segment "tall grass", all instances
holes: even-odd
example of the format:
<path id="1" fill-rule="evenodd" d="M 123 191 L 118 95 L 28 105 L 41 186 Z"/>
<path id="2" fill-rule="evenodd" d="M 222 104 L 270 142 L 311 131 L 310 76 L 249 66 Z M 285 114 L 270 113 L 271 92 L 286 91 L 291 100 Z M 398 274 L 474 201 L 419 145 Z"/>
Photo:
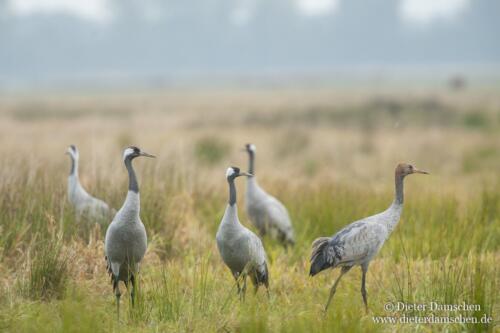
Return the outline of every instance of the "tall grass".
<path id="1" fill-rule="evenodd" d="M 371 332 L 401 331 L 492 332 L 499 329 L 500 189 L 498 178 L 498 124 L 492 110 L 487 111 L 465 102 L 430 96 L 426 98 L 355 97 L 353 103 L 335 104 L 329 96 L 303 101 L 301 95 L 288 94 L 286 98 L 248 99 L 248 103 L 225 109 L 219 103 L 220 95 L 198 103 L 215 111 L 201 118 L 196 112 L 196 100 L 171 98 L 165 105 L 180 106 L 185 112 L 152 113 L 143 117 L 126 108 L 125 116 L 100 117 L 94 110 L 90 115 L 79 111 L 60 117 L 69 106 L 36 115 L 23 107 L 1 116 L 0 155 L 9 157 L 0 162 L 0 331 L 17 332 Z M 247 166 L 247 156 L 235 150 L 248 141 L 258 145 L 257 174 L 260 184 L 288 207 L 296 233 L 296 246 L 286 249 L 267 236 L 263 240 L 269 260 L 270 278 L 270 300 L 262 289 L 254 296 L 250 286 L 245 302 L 239 302 L 231 274 L 219 257 L 214 237 L 228 201 L 224 170 L 228 165 Z M 107 221 L 100 226 L 89 220 L 77 221 L 66 197 L 67 161 L 62 154 L 67 144 L 78 143 L 82 154 L 81 175 L 85 188 L 118 209 L 126 196 L 126 173 L 121 160 L 122 146 L 134 143 L 158 155 L 158 159 L 135 163 L 141 189 L 141 218 L 148 232 L 149 247 L 140 272 L 136 307 L 132 308 L 128 293 L 123 293 L 121 322 L 116 321 L 114 297 L 105 266 L 103 244 Z M 349 223 L 388 208 L 393 198 L 392 169 L 398 160 L 407 160 L 431 171 L 433 175 L 408 181 L 402 220 L 370 266 L 367 279 L 369 314 L 365 314 L 360 291 L 361 271 L 353 268 L 341 281 L 328 314 L 321 312 L 338 271 L 328 271 L 312 278 L 308 277 L 310 244 L 318 236 L 330 236 Z M 494 318 L 494 323 L 477 325 L 375 324 L 372 315 L 430 315 L 430 311 L 387 313 L 384 302 L 455 303 L 480 304 L 478 312 L 452 312 L 478 318 L 486 315 Z M 237 182 L 240 221 L 252 230 L 244 209 L 244 181 Z M 104 98 L 96 109 L 111 109 L 118 102 Z M 128 127 L 141 128 L 132 135 L 122 132 Z M 231 125 L 221 132 L 221 123 Z M 66 122 L 77 117 L 79 122 Z"/>
<path id="2" fill-rule="evenodd" d="M 272 298 L 268 308 L 262 309 L 263 297 L 248 297 L 246 304 L 239 304 L 235 296 L 231 277 L 216 255 L 202 254 L 214 250 L 213 238 L 225 206 L 225 195 L 209 187 L 196 187 L 190 195 L 182 195 L 177 188 L 160 187 L 146 182 L 143 187 L 143 220 L 148 227 L 151 243 L 150 250 L 160 258 L 153 267 L 148 268 L 147 260 L 136 309 L 130 309 L 130 325 L 162 324 L 173 329 L 188 330 L 199 330 L 205 322 L 218 317 L 211 329 L 235 329 L 247 332 L 273 330 L 293 331 L 297 327 L 308 327 L 293 320 L 295 327 L 274 320 L 283 311 L 280 307 L 293 307 L 292 300 L 302 303 L 297 297 L 286 300 L 292 294 L 304 295 L 320 286 L 318 280 L 309 282 L 306 278 L 307 266 L 305 262 L 309 252 L 308 244 L 316 237 L 331 234 L 350 222 L 386 208 L 392 199 L 392 190 L 378 196 L 371 191 L 364 191 L 337 183 L 301 187 L 301 192 L 281 186 L 278 194 L 289 207 L 296 230 L 298 241 L 295 248 L 284 251 L 277 242 L 266 238 L 265 242 L 272 268 Z M 480 196 L 469 201 L 462 208 L 455 197 L 432 194 L 407 200 L 402 221 L 380 254 L 380 260 L 388 260 L 391 264 L 383 264 L 388 272 L 381 273 L 380 280 L 392 281 L 388 296 L 396 301 L 415 302 L 430 299 L 450 303 L 463 300 L 480 303 L 483 311 L 477 315 L 492 314 L 494 301 L 492 291 L 498 281 L 489 265 L 495 266 L 491 255 L 484 258 L 482 254 L 498 251 L 500 232 L 496 225 L 498 221 L 498 189 L 485 187 Z M 2 234 L 3 259 L 9 262 L 8 254 L 19 252 L 24 254 L 27 274 L 21 286 L 22 295 L 35 300 L 67 299 L 65 292 L 69 283 L 79 283 L 70 277 L 71 262 L 64 250 L 63 243 L 75 238 L 83 239 L 86 244 L 93 226 L 76 224 L 62 190 L 55 190 L 46 177 L 35 178 L 29 186 L 39 188 L 37 192 L 25 190 L 23 182 L 9 184 L 18 191 L 10 191 L 2 199 L 2 227 L 9 232 Z M 209 236 L 194 243 L 190 239 L 180 241 L 179 228 L 183 224 L 205 229 Z M 324 301 L 326 291 L 305 297 L 313 308 Z M 301 317 L 312 324 L 316 320 L 309 307 L 298 307 L 298 311 L 306 311 Z M 327 331 L 334 323 L 322 321 L 318 329 Z M 348 292 L 353 299 L 359 298 L 357 287 Z M 325 289 L 331 283 L 330 279 L 319 278 Z M 240 207 L 240 217 L 246 223 L 244 210 Z M 299 286 L 312 283 L 316 286 L 304 289 Z M 356 321 L 353 327 L 361 328 L 363 324 Z M 354 285 L 359 278 L 356 273 L 349 274 L 354 276 Z M 346 328 L 345 324 L 335 323 L 335 327 Z M 385 296 L 371 292 L 375 299 Z M 231 316 L 224 315 L 237 309 Z M 103 273 L 102 284 L 107 279 Z M 489 326 L 480 326 L 489 331 Z"/>
<path id="3" fill-rule="evenodd" d="M 122 324 L 146 331 L 151 327 L 177 331 L 223 330 L 247 332 L 276 331 L 291 332 L 308 330 L 313 326 L 315 331 L 346 330 L 379 330 L 370 320 L 358 320 L 362 313 L 358 270 L 354 270 L 343 279 L 329 316 L 323 317 L 320 310 L 333 279 L 332 274 L 326 273 L 312 279 L 307 277 L 309 245 L 315 237 L 330 235 L 350 222 L 385 209 L 392 200 L 392 189 L 380 194 L 339 183 L 327 183 L 303 186 L 299 192 L 290 185 L 277 186 L 275 192 L 290 208 L 298 239 L 296 247 L 285 250 L 275 241 L 265 237 L 264 241 L 270 261 L 271 275 L 271 301 L 267 300 L 262 292 L 253 297 L 250 290 L 246 301 L 241 304 L 236 296 L 232 277 L 217 255 L 213 239 L 225 205 L 225 192 L 209 186 L 195 186 L 188 195 L 179 188 L 145 182 L 143 188 L 143 220 L 150 236 L 150 247 L 140 279 L 137 307 L 129 308 Z M 368 283 L 369 299 L 374 314 L 383 313 L 383 300 L 410 302 L 436 301 L 451 304 L 463 301 L 481 305 L 481 312 L 466 315 L 494 316 L 495 291 L 499 283 L 496 264 L 500 235 L 498 224 L 498 188 L 485 186 L 479 196 L 459 205 L 456 197 L 434 193 L 408 199 L 404 209 L 402 221 L 371 267 Z M 13 266 L 15 262 L 25 264 L 25 277 L 20 285 L 21 295 L 33 300 L 41 300 L 55 305 L 38 313 L 40 305 L 27 306 L 14 295 L 10 301 L 1 305 L 6 314 L 18 311 L 40 318 L 56 316 L 58 329 L 67 328 L 72 321 L 93 320 L 94 316 L 103 316 L 105 322 L 113 320 L 113 298 L 102 258 L 102 242 L 88 261 L 99 264 L 100 276 L 87 282 L 72 277 L 73 263 L 66 246 L 82 246 L 103 236 L 96 235 L 93 225 L 78 225 L 66 203 L 65 193 L 50 182 L 47 176 L 34 178 L 29 185 L 40 191 L 23 190 L 25 184 L 21 181 L 8 185 L 19 190 L 2 197 L 1 209 L 7 212 L 2 218 L 2 227 L 10 232 L 2 236 L 3 262 L 15 271 L 24 273 Z M 89 283 L 100 292 L 84 289 L 97 296 L 95 307 L 90 304 L 88 296 L 74 298 L 74 289 L 80 289 Z M 36 325 L 25 326 L 25 315 L 15 316 L 11 319 L 3 318 L 5 326 L 35 329 Z M 74 311 L 88 306 L 87 318 L 74 319 Z M 481 326 L 468 326 L 469 330 L 491 331 L 493 326 L 485 324 Z M 240 202 L 240 219 L 248 226 L 243 207 Z M 15 261 L 8 256 L 20 252 L 23 257 Z M 102 326 L 82 323 L 87 328 Z M 89 314 L 94 308 L 103 313 Z M 77 290 L 76 295 L 82 295 L 85 290 Z M 186 232 L 192 233 L 187 238 L 182 235 Z"/>
<path id="4" fill-rule="evenodd" d="M 71 258 L 63 251 L 62 243 L 58 240 L 54 239 L 44 239 L 46 240 L 37 241 L 28 254 L 28 270 L 26 279 L 21 282 L 20 289 L 22 294 L 34 300 L 42 300 L 47 301 L 54 298 L 59 299 L 63 299 L 69 279 L 70 272 L 69 266 Z"/>

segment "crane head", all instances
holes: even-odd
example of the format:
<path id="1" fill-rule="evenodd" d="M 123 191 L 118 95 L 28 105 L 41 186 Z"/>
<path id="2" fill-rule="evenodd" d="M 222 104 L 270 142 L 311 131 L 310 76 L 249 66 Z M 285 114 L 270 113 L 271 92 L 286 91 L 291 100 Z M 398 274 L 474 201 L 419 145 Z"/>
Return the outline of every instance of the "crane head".
<path id="1" fill-rule="evenodd" d="M 403 163 L 399 163 L 396 168 L 396 175 L 404 177 L 408 175 L 416 173 L 425 174 L 430 174 L 426 171 L 418 169 L 412 165 L 411 164 Z"/>
<path id="2" fill-rule="evenodd" d="M 74 159 L 78 159 L 79 155 L 78 149 L 77 149 L 75 145 L 71 144 L 73 145 L 68 146 L 67 150 L 66 150 L 65 154 L 69 155 Z"/>
<path id="3" fill-rule="evenodd" d="M 143 151 L 141 151 L 141 149 L 135 146 L 129 146 L 124 150 L 123 157 L 124 161 L 128 159 L 131 160 L 137 157 L 142 156 L 146 157 L 155 158 L 155 156 L 150 154 Z"/>
<path id="4" fill-rule="evenodd" d="M 226 177 L 228 181 L 233 180 L 237 177 L 242 176 L 244 176 L 251 177 L 252 175 L 246 172 L 242 172 L 241 173 L 240 168 L 232 166 L 233 167 L 229 167 L 226 171 Z"/>
<path id="5" fill-rule="evenodd" d="M 256 149 L 256 146 L 253 144 L 249 143 L 248 142 L 243 150 L 244 151 L 245 151 L 249 153 L 255 153 Z"/>

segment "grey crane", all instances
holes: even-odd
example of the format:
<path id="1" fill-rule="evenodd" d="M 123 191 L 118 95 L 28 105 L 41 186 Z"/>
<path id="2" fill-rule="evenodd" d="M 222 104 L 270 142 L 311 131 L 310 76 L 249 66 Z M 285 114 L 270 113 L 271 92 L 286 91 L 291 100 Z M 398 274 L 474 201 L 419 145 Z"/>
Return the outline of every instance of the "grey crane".
<path id="1" fill-rule="evenodd" d="M 81 216 L 86 216 L 92 219 L 95 219 L 100 222 L 104 221 L 107 218 L 111 217 L 114 211 L 103 201 L 92 196 L 83 188 L 79 180 L 78 168 L 79 160 L 79 152 L 75 145 L 70 145 L 65 153 L 70 156 L 71 162 L 71 166 L 70 173 L 68 177 L 68 197 L 71 204 L 75 209 L 77 220 L 80 220 Z"/>
<path id="2" fill-rule="evenodd" d="M 246 144 L 245 149 L 249 157 L 249 166 L 248 171 L 252 176 L 248 177 L 247 183 L 245 204 L 247 213 L 251 221 L 259 231 L 260 235 L 270 234 L 273 238 L 277 238 L 285 245 L 293 245 L 295 241 L 294 233 L 290 217 L 286 208 L 279 200 L 265 192 L 259 185 L 255 176 L 255 161 L 256 147 L 252 144 Z"/>
<path id="3" fill-rule="evenodd" d="M 428 174 L 428 172 L 420 170 L 409 164 L 399 163 L 395 170 L 395 199 L 389 208 L 379 214 L 373 215 L 352 223 L 343 228 L 331 237 L 322 237 L 318 238 L 313 242 L 311 259 L 310 276 L 313 276 L 326 269 L 330 268 L 341 267 L 341 272 L 332 287 L 325 308 L 326 312 L 334 295 L 338 284 L 343 275 L 349 271 L 352 267 L 357 265 L 361 266 L 362 274 L 361 292 L 366 311 L 368 311 L 367 296 L 365 285 L 366 275 L 370 261 L 373 259 L 396 226 L 400 219 L 403 206 L 403 183 L 405 176 L 416 173 L 424 174 Z"/>
<path id="4" fill-rule="evenodd" d="M 119 281 L 123 281 L 127 287 L 130 281 L 132 285 L 131 292 L 132 305 L 134 305 L 136 284 L 136 276 L 139 272 L 140 264 L 145 254 L 147 246 L 147 237 L 145 228 L 140 218 L 140 200 L 139 187 L 134 169 L 133 170 L 132 162 L 134 158 L 141 156 L 154 158 L 154 156 L 142 151 L 136 147 L 132 146 L 125 149 L 123 155 L 123 160 L 128 172 L 129 180 L 128 192 L 124 204 L 117 213 L 106 231 L 105 242 L 105 250 L 108 272 L 111 276 L 111 279 L 116 298 L 117 308 L 117 314 L 119 319 L 120 299 L 121 294 L 119 286 Z"/>
<path id="5" fill-rule="evenodd" d="M 229 185 L 229 201 L 217 232 L 216 237 L 217 245 L 221 256 L 224 262 L 229 268 L 236 281 L 237 288 L 241 299 L 245 297 L 247 276 L 249 275 L 257 293 L 259 286 L 263 284 L 266 288 L 269 296 L 269 275 L 266 254 L 262 243 L 259 237 L 240 223 L 238 216 L 236 201 L 236 189 L 234 181 L 236 177 L 243 176 L 252 176 L 249 174 L 241 171 L 236 167 L 228 167 L 226 174 L 226 178 Z M 243 278 L 243 286 L 241 289 L 238 281 Z"/>

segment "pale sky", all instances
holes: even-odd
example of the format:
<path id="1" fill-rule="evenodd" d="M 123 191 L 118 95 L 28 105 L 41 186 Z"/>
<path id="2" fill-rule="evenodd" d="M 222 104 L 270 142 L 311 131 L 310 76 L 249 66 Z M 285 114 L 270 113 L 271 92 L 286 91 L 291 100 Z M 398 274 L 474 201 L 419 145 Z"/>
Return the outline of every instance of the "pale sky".
<path id="1" fill-rule="evenodd" d="M 34 15 L 39 13 L 44 14 L 62 13 L 82 19 L 103 23 L 113 20 L 113 10 L 109 0 L 7 0 L 7 6 L 11 14 L 22 16 Z M 466 10 L 470 0 L 399 0 L 398 12 L 401 18 L 410 24 L 425 25 L 437 20 L 448 20 L 456 18 Z M 333 14 L 342 7 L 341 2 L 346 0 L 292 0 L 298 12 L 306 17 L 315 17 Z M 235 2 L 235 8 L 228 14 L 231 21 L 236 25 L 244 25 L 251 19 L 257 0 L 241 0 Z M 151 0 L 144 0 L 141 5 L 147 18 L 160 19 L 163 13 L 154 13 Z"/>
<path id="2" fill-rule="evenodd" d="M 0 88 L 17 84 L 48 84 L 52 82 L 124 82 L 127 77 L 132 82 L 174 82 L 176 77 L 209 76 L 217 74 L 231 76 L 279 73 L 286 75 L 296 73 L 325 73 L 331 70 L 344 70 L 350 73 L 362 73 L 390 68 L 398 70 L 433 66 L 459 72 L 466 66 L 500 66 L 500 47 L 498 40 L 500 0 L 30 0 L 0 0 Z"/>
<path id="3" fill-rule="evenodd" d="M 98 22 L 104 22 L 110 20 L 112 17 L 112 12 L 107 0 L 7 0 L 8 9 L 15 15 L 24 16 L 32 15 L 40 13 L 45 14 L 61 13 L 77 17 L 82 19 L 95 21 Z"/>
<path id="4" fill-rule="evenodd" d="M 333 13 L 337 9 L 339 0 L 297 0 L 296 3 L 298 9 L 303 15 L 308 16 L 318 16 L 327 15 Z"/>
<path id="5" fill-rule="evenodd" d="M 456 18 L 466 10 L 469 4 L 469 0 L 402 0 L 399 8 L 400 14 L 403 20 L 421 25 L 425 25 L 435 20 L 443 19 L 444 20 L 451 20 Z"/>

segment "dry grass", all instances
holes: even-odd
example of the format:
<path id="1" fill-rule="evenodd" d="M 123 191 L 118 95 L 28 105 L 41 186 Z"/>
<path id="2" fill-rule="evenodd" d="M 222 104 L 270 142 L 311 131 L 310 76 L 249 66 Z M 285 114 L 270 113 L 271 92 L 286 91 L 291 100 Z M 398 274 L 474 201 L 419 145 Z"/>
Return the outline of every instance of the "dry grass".
<path id="1" fill-rule="evenodd" d="M 354 90 L 335 91 L 325 90 L 312 91 L 172 91 L 105 94 L 0 96 L 0 254 L 0 331 L 240 331 L 244 332 L 353 331 L 493 331 L 498 322 L 499 242 L 500 96 L 489 90 L 472 90 L 459 93 L 442 91 L 376 91 Z M 214 237 L 226 203 L 225 169 L 228 165 L 247 166 L 246 156 L 238 151 L 247 141 L 257 144 L 257 173 L 261 184 L 288 205 L 298 236 L 297 247 L 287 252 L 269 238 L 264 240 L 270 260 L 272 297 L 269 303 L 261 293 L 241 304 L 232 294 L 232 279 L 217 254 Z M 95 225 L 76 225 L 65 194 L 69 162 L 63 154 L 68 144 L 75 144 L 81 149 L 80 178 L 89 191 L 119 209 L 125 194 L 127 176 L 121 161 L 122 148 L 131 143 L 159 156 L 155 161 L 136 161 L 142 196 L 142 218 L 148 231 L 149 245 L 142 272 L 138 308 L 126 311 L 121 324 L 115 321 L 112 291 L 105 270 L 102 244 L 104 231 Z M 321 310 L 333 278 L 331 272 L 312 279 L 307 276 L 310 242 L 317 236 L 330 235 L 349 222 L 384 209 L 392 199 L 393 167 L 400 161 L 407 161 L 432 172 L 430 177 L 413 176 L 407 180 L 405 209 L 401 223 L 370 268 L 367 281 L 371 314 L 364 314 L 359 288 L 361 275 L 356 268 L 343 279 L 329 314 L 324 317 Z M 387 301 L 462 303 L 480 304 L 482 311 L 462 315 L 492 316 L 496 321 L 489 325 L 456 325 L 375 324 L 371 316 L 386 314 L 383 307 Z M 241 220 L 248 225 L 243 206 L 244 181 L 238 183 Z"/>

